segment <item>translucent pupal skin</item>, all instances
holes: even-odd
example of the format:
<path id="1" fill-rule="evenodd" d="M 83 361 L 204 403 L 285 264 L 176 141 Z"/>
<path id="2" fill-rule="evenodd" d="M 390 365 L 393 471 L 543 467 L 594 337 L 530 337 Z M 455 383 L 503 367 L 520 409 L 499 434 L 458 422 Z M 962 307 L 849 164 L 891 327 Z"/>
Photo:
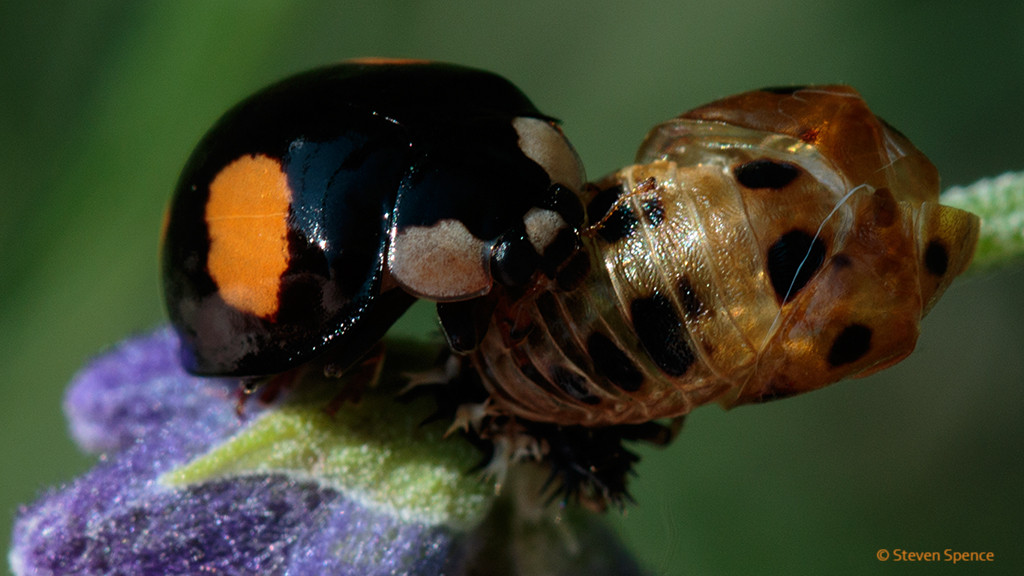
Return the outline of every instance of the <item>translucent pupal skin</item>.
<path id="1" fill-rule="evenodd" d="M 935 166 L 902 135 L 872 114 L 857 92 L 845 86 L 758 90 L 712 103 L 655 127 L 640 148 L 636 163 L 588 187 L 581 200 L 588 207 L 583 239 L 591 258 L 590 271 L 579 288 L 571 291 L 537 290 L 504 298 L 475 360 L 498 409 L 533 420 L 596 426 L 639 422 L 685 414 L 694 407 L 716 399 L 729 406 L 794 395 L 847 378 L 863 376 L 898 362 L 914 349 L 921 320 L 956 275 L 970 264 L 980 224 L 974 215 L 938 204 L 939 182 Z"/>

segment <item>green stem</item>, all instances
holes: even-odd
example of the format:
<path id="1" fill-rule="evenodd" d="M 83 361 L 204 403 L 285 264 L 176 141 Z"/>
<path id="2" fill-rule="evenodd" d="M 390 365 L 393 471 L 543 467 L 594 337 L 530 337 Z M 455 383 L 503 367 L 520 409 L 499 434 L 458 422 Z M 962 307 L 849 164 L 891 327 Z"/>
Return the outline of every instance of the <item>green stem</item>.
<path id="1" fill-rule="evenodd" d="M 982 220 L 979 242 L 973 262 L 968 271 L 973 274 L 1019 264 L 1024 257 L 1024 172 L 1010 172 L 996 177 L 983 179 L 967 186 L 950 188 L 943 193 L 941 203 L 976 213 Z"/>

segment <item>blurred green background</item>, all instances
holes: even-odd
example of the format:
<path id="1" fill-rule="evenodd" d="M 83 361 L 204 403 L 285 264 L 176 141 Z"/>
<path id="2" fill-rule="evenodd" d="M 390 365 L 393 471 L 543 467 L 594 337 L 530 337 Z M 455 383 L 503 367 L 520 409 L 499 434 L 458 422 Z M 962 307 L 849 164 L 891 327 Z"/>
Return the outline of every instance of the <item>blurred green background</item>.
<path id="1" fill-rule="evenodd" d="M 496 71 L 518 84 L 543 111 L 559 117 L 594 178 L 629 162 L 649 126 L 714 98 L 764 85 L 846 82 L 860 89 L 876 112 L 901 129 L 937 163 L 948 186 L 1024 167 L 1024 2 L 833 1 L 567 2 L 273 2 L 144 1 L 0 2 L 0 506 L 0 542 L 6 543 L 17 506 L 92 465 L 68 440 L 61 408 L 63 388 L 78 366 L 111 343 L 163 321 L 156 253 L 162 210 L 182 164 L 200 135 L 225 109 L 255 89 L 294 72 L 358 55 L 405 56 L 457 62 Z M 928 319 L 915 356 L 882 374 L 773 404 L 724 412 L 713 406 L 696 412 L 673 447 L 648 451 L 632 489 L 638 503 L 623 516 L 610 514 L 623 536 L 654 574 L 861 573 L 907 567 L 875 560 L 877 549 L 994 551 L 996 562 L 985 573 L 1020 573 L 1024 565 L 1024 456 L 1024 275 L 1021 268 L 957 283 Z M 418 308 L 400 329 L 421 333 L 432 329 L 430 308 Z"/>

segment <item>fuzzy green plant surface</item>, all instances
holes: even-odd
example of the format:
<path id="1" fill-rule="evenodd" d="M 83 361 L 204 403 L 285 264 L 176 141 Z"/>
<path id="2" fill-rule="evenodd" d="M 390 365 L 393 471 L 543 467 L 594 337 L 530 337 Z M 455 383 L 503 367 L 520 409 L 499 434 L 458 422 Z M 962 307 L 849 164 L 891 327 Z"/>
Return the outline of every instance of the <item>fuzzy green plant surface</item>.
<path id="1" fill-rule="evenodd" d="M 492 483 L 478 475 L 466 473 L 477 465 L 482 457 L 478 450 L 463 442 L 444 440 L 446 423 L 439 421 L 422 425 L 431 415 L 432 408 L 427 397 L 399 405 L 382 391 L 368 394 L 358 402 L 350 402 L 331 412 L 323 408 L 340 386 L 336 381 L 332 391 L 264 412 L 237 433 L 186 463 L 164 474 L 160 480 L 174 487 L 240 474 L 261 474 L 280 473 L 299 478 L 308 478 L 352 496 L 367 506 L 379 509 L 407 521 L 469 525 L 479 522 L 489 507 L 494 491 Z M 387 376 L 394 382 L 395 374 L 389 369 Z M 385 362 L 390 365 L 402 366 L 400 362 Z"/>
<path id="2" fill-rule="evenodd" d="M 968 272 L 973 274 L 1019 264 L 1024 258 L 1024 172 L 1009 172 L 996 177 L 983 179 L 967 186 L 953 187 L 943 192 L 942 203 L 980 215 L 982 221 L 978 245 L 973 262 Z"/>
<path id="3" fill-rule="evenodd" d="M 600 515 L 574 507 L 550 506 L 544 496 L 547 471 L 536 465 L 517 466 L 504 477 L 500 496 L 491 480 L 472 472 L 486 455 L 457 434 L 446 436 L 447 422 L 430 418 L 435 409 L 429 396 L 410 397 L 401 392 L 411 373 L 419 370 L 435 356 L 437 344 L 390 341 L 378 377 L 357 371 L 329 381 L 318 371 L 306 371 L 274 399 L 239 398 L 237 381 L 190 377 L 181 370 L 177 357 L 178 340 L 169 328 L 124 341 L 89 364 L 73 381 L 66 404 L 73 435 L 82 447 L 105 454 L 94 470 L 22 509 L 16 524 L 10 561 L 14 574 L 333 574 L 359 576 L 461 574 L 586 576 L 640 574 L 639 568 Z"/>

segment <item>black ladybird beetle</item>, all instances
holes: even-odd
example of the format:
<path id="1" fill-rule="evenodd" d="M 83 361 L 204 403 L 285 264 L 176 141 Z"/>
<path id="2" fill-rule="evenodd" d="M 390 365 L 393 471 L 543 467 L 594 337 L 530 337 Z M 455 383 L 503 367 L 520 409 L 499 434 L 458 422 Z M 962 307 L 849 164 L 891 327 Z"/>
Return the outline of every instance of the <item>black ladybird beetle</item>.
<path id="1" fill-rule="evenodd" d="M 438 302 L 439 319 L 451 347 L 486 391 L 489 416 L 594 429 L 678 417 L 714 399 L 730 406 L 795 394 L 892 365 L 914 349 L 920 320 L 972 257 L 980 223 L 973 214 L 938 204 L 939 181 L 935 168 L 904 136 L 872 114 L 856 91 L 844 86 L 777 88 L 749 92 L 698 108 L 653 128 L 640 150 L 635 164 L 587 186 L 577 156 L 557 125 L 508 81 L 487 72 L 425 61 L 353 61 L 301 75 L 263 90 L 228 112 L 201 142 L 185 168 L 170 208 L 163 249 L 166 296 L 171 318 L 182 337 L 185 366 L 198 374 L 256 376 L 277 374 L 324 355 L 343 366 L 360 359 L 417 297 Z"/>
<path id="2" fill-rule="evenodd" d="M 331 349 L 335 363 L 348 364 L 364 354 L 417 297 L 443 302 L 468 302 L 491 292 L 495 281 L 523 286 L 539 267 L 553 272 L 579 248 L 583 172 L 575 153 L 553 120 L 539 112 L 517 88 L 497 75 L 461 67 L 426 62 L 373 60 L 352 62 L 303 74 L 264 90 L 229 111 L 202 140 L 185 167 L 169 211 L 163 247 L 165 293 L 172 321 L 184 339 L 184 365 L 192 372 L 209 375 L 264 375 L 282 372 Z M 454 346 L 473 348 L 475 337 L 458 330 L 464 307 L 455 306 L 444 316 Z"/>

